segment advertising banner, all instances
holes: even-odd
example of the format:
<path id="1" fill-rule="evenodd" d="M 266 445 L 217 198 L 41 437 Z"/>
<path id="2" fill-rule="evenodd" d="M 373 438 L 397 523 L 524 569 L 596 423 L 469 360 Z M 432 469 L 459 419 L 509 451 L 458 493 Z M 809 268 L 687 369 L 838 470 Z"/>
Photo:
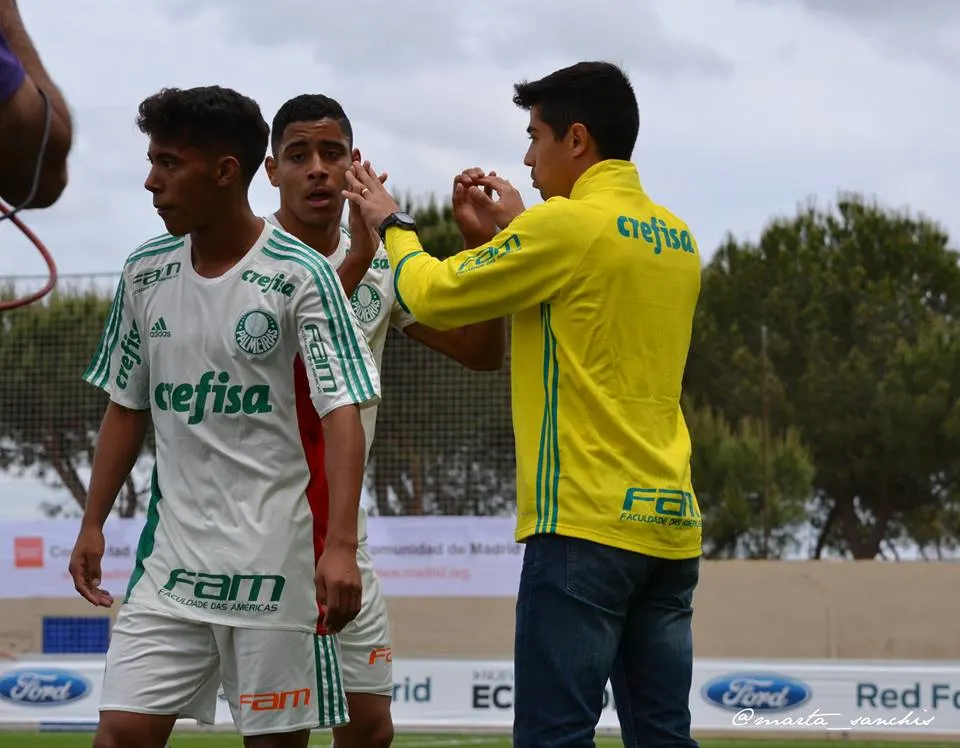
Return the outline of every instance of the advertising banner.
<path id="1" fill-rule="evenodd" d="M 510 517 L 369 517 L 368 522 L 368 546 L 387 596 L 457 597 L 462 596 L 515 596 L 518 584 L 523 547 L 513 541 L 514 519 Z M 76 594 L 66 569 L 80 524 L 74 520 L 7 521 L 0 526 L 0 598 L 69 597 Z M 104 587 L 116 597 L 122 596 L 133 568 L 143 519 L 111 519 L 105 527 L 106 550 L 102 565 Z"/>
<path id="2" fill-rule="evenodd" d="M 735 736 L 770 731 L 781 733 L 881 733 L 921 741 L 926 738 L 960 735 L 960 664 L 915 662 L 697 660 L 690 700 L 694 730 Z M 393 718 L 399 730 L 494 728 L 509 732 L 513 717 L 513 667 L 510 661 L 395 660 Z M 103 658 L 43 658 L 0 663 L 0 723 L 96 723 L 103 668 Z M 616 729 L 618 725 L 612 690 L 608 685 L 599 728 Z M 232 730 L 232 720 L 227 702 L 220 697 L 216 724 Z"/>
<path id="3" fill-rule="evenodd" d="M 511 517 L 405 517 L 371 517 L 368 521 L 368 546 L 387 596 L 456 597 L 460 596 L 511 597 L 516 595 L 522 562 L 523 546 L 514 542 L 515 519 Z"/>
<path id="4" fill-rule="evenodd" d="M 74 586 L 68 571 L 69 560 L 79 529 L 79 521 L 67 520 L 37 520 L 33 521 L 10 521 L 0 524 L 0 598 L 50 597 L 59 598 L 76 596 Z M 125 589 L 134 564 L 138 539 L 143 523 L 141 519 L 122 520 L 110 518 L 104 528 L 106 545 L 102 565 L 102 586 L 118 598 Z"/>

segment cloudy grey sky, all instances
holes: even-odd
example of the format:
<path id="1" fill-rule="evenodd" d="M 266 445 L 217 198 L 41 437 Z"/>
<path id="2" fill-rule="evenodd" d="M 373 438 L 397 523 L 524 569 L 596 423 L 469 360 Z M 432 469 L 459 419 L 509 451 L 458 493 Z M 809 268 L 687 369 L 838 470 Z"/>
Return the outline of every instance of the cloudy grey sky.
<path id="1" fill-rule="evenodd" d="M 20 3 L 27 26 L 77 116 L 69 191 L 53 209 L 26 217 L 54 252 L 62 273 L 116 271 L 134 246 L 163 230 L 141 183 L 146 174 L 145 140 L 132 125 L 139 100 L 163 86 L 229 85 L 259 100 L 268 122 L 282 101 L 301 92 L 324 92 L 340 100 L 353 119 L 358 145 L 377 167 L 389 171 L 394 190 L 446 197 L 454 173 L 473 164 L 500 171 L 522 188 L 529 201 L 535 201 L 524 165 L 526 115 L 511 104 L 512 84 L 582 59 L 606 58 L 624 65 L 635 83 L 641 106 L 641 133 L 634 157 L 648 192 L 691 223 L 708 258 L 726 233 L 755 237 L 771 215 L 789 213 L 812 195 L 825 204 L 841 190 L 862 191 L 891 206 L 909 206 L 943 222 L 955 236 L 960 234 L 960 155 L 956 134 L 960 97 L 960 49 L 947 40 L 960 38 L 960 1 L 938 0 L 632 0 L 454 3 L 443 0 L 316 2 L 309 0 L 144 0 L 44 1 Z M 7 225 L 0 227 L 0 274 L 44 272 L 40 257 Z M 275 194 L 261 171 L 251 192 L 255 210 L 266 212 L 275 208 Z"/>

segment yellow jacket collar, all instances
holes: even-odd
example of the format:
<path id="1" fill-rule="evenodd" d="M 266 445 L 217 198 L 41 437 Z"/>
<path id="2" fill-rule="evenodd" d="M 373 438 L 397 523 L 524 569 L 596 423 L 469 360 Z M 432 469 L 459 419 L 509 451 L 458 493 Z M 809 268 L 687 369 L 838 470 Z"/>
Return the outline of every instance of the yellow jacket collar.
<path id="1" fill-rule="evenodd" d="M 583 172 L 574 185 L 570 195 L 570 199 L 582 199 L 591 193 L 600 190 L 623 189 L 643 192 L 636 166 L 630 161 L 607 159 L 593 165 Z"/>

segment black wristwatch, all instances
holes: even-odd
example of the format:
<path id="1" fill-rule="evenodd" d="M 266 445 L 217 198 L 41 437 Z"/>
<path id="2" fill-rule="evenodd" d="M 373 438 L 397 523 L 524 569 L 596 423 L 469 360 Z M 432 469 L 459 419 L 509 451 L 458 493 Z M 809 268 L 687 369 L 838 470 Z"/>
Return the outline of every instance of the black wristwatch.
<path id="1" fill-rule="evenodd" d="M 385 234 L 387 229 L 393 226 L 406 230 L 416 231 L 417 228 L 415 219 L 407 213 L 398 211 L 391 214 L 380 224 L 378 230 L 381 240 L 385 242 Z"/>

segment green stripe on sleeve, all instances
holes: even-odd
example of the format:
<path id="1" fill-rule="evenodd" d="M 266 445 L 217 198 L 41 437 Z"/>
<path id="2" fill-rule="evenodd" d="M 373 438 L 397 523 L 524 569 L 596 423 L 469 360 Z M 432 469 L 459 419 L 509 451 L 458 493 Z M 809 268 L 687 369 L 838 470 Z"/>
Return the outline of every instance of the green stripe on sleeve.
<path id="1" fill-rule="evenodd" d="M 423 250 L 415 251 L 403 257 L 398 264 L 394 272 L 393 279 L 393 285 L 396 299 L 403 310 L 408 314 L 412 314 L 410 310 L 404 301 L 401 294 L 398 281 L 401 270 L 406 262 L 411 258 L 420 254 L 424 254 Z"/>
<path id="2" fill-rule="evenodd" d="M 121 275 L 109 313 L 95 353 L 82 378 L 86 381 L 98 387 L 104 386 L 110 377 L 110 360 L 119 337 L 119 332 L 122 321 L 125 298 L 125 278 Z"/>
<path id="3" fill-rule="evenodd" d="M 338 313 L 337 317 L 344 330 L 349 350 L 357 362 L 362 379 L 361 386 L 361 391 L 365 392 L 367 398 L 372 398 L 375 393 L 362 355 L 355 328 L 351 321 L 353 317 L 352 310 L 347 310 L 345 295 L 338 277 L 330 264 L 313 250 L 304 244 L 293 245 L 282 237 L 275 235 L 275 242 L 301 255 L 316 267 L 319 275 L 324 281 L 324 286 L 327 290 Z"/>
<path id="4" fill-rule="evenodd" d="M 335 318 L 335 311 L 331 309 L 329 301 L 329 294 L 325 292 L 323 286 L 317 273 L 309 263 L 298 256 L 289 252 L 278 245 L 273 248 L 272 242 L 268 241 L 271 247 L 264 247 L 262 251 L 268 256 L 274 259 L 296 263 L 311 273 L 318 288 L 324 313 L 327 318 L 329 334 L 334 347 L 334 352 L 341 365 L 341 372 L 349 397 L 355 402 L 360 402 L 364 400 L 358 388 L 354 365 L 349 356 L 345 354 L 344 346 L 346 342 L 342 337 Z"/>
<path id="5" fill-rule="evenodd" d="M 352 396 L 357 403 L 375 398 L 375 392 L 367 370 L 367 361 L 363 356 L 355 334 L 351 313 L 346 310 L 342 290 L 338 291 L 339 280 L 326 260 L 318 259 L 315 252 L 308 248 L 295 246 L 270 239 L 263 250 L 268 256 L 297 263 L 310 272 L 321 294 L 324 310 L 328 318 L 331 336 L 342 365 L 343 374 Z"/>
<path id="6" fill-rule="evenodd" d="M 166 236 L 147 242 L 133 252 L 127 260 L 124 266 L 129 266 L 130 264 L 146 258 L 171 252 L 183 247 L 185 243 L 184 238 L 178 238 L 167 235 Z"/>

